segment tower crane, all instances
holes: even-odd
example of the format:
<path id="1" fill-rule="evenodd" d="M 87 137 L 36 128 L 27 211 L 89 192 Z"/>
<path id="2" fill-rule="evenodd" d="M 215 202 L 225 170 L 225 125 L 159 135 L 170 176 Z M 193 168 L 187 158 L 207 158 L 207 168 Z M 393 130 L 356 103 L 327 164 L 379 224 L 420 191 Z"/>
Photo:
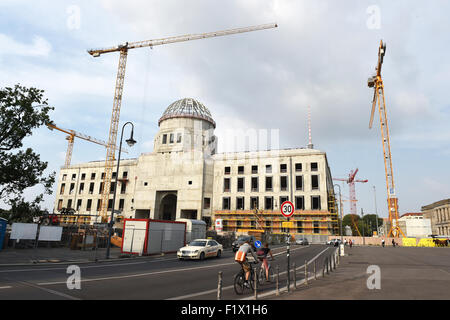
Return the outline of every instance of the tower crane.
<path id="1" fill-rule="evenodd" d="M 67 167 L 70 166 L 73 150 L 75 137 L 91 142 L 107 147 L 108 146 L 106 142 L 78 132 L 70 129 L 64 129 L 59 127 L 52 123 L 47 123 L 47 127 L 51 130 L 57 130 L 63 132 L 67 134 L 66 139 L 67 141 L 68 139 L 68 148 L 66 154 L 65 165 L 63 166 Z M 127 152 L 126 150 L 122 150 L 122 152 Z"/>
<path id="2" fill-rule="evenodd" d="M 101 214 L 105 222 L 107 218 L 107 209 L 109 197 L 109 191 L 111 182 L 114 158 L 114 147 L 116 144 L 120 113 L 123 92 L 128 51 L 134 49 L 147 47 L 152 48 L 155 46 L 201 39 L 216 37 L 261 30 L 265 29 L 276 28 L 278 24 L 266 24 L 256 26 L 206 33 L 184 35 L 152 40 L 141 41 L 121 44 L 110 48 L 88 50 L 88 53 L 94 57 L 99 57 L 103 54 L 116 52 L 120 53 L 117 77 L 116 82 L 113 106 L 109 135 L 105 165 L 105 174 L 104 189 L 102 195 L 102 205 Z"/>
<path id="3" fill-rule="evenodd" d="M 355 183 L 357 182 L 362 183 L 366 183 L 368 182 L 367 178 L 366 180 L 356 180 L 355 178 L 358 171 L 358 167 L 355 171 L 351 171 L 348 178 L 346 179 L 337 178 L 333 178 L 333 180 L 342 181 L 346 182 L 349 186 L 350 204 L 350 209 L 351 219 L 354 226 L 360 237 L 362 235 L 361 234 L 357 226 L 355 218 L 357 214 L 356 201 L 357 203 L 355 188 Z"/>
<path id="4" fill-rule="evenodd" d="M 391 226 L 388 236 L 399 237 L 400 234 L 404 235 L 398 224 L 399 215 L 398 210 L 398 199 L 396 196 L 393 171 L 390 143 L 388 122 L 384 92 L 384 86 L 381 74 L 382 65 L 386 51 L 386 45 L 381 39 L 378 54 L 378 61 L 375 75 L 368 79 L 368 87 L 374 89 L 371 114 L 369 124 L 369 129 L 371 129 L 374 120 L 375 108 L 378 102 L 378 107 L 380 118 L 381 134 L 384 157 L 385 171 L 387 194 L 387 199 L 389 215 L 389 219 Z"/>

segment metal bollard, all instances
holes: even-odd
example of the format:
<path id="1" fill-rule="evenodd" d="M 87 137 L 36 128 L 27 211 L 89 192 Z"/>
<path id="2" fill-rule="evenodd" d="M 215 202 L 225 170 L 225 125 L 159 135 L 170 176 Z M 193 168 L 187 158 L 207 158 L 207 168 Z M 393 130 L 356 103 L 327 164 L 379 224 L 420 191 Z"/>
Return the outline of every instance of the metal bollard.
<path id="1" fill-rule="evenodd" d="M 294 286 L 294 290 L 298 289 L 297 288 L 296 283 L 296 265 L 294 261 L 293 266 L 293 276 Z"/>
<path id="2" fill-rule="evenodd" d="M 277 269 L 276 285 L 276 295 L 278 296 L 280 295 L 279 290 L 279 266 L 277 265 L 276 271 Z"/>
<path id="3" fill-rule="evenodd" d="M 326 259 L 323 264 L 322 273 L 322 277 L 326 276 L 325 275 L 326 261 Z"/>
<path id="4" fill-rule="evenodd" d="M 253 278 L 254 286 L 254 299 L 257 300 L 257 293 L 258 279 L 257 268 L 254 268 L 254 280 Z"/>
<path id="5" fill-rule="evenodd" d="M 308 285 L 308 269 L 307 269 L 308 267 L 307 260 L 305 260 L 305 284 Z"/>
<path id="6" fill-rule="evenodd" d="M 329 265 L 330 261 L 329 263 L 329 257 L 327 257 L 326 260 L 326 269 L 328 275 L 329 273 Z"/>
<path id="7" fill-rule="evenodd" d="M 217 300 L 221 300 L 222 298 L 222 293 L 223 277 L 223 273 L 220 271 L 218 274 L 218 281 L 217 296 Z"/>
<path id="8" fill-rule="evenodd" d="M 314 260 L 314 280 L 317 280 L 316 269 L 316 260 Z"/>

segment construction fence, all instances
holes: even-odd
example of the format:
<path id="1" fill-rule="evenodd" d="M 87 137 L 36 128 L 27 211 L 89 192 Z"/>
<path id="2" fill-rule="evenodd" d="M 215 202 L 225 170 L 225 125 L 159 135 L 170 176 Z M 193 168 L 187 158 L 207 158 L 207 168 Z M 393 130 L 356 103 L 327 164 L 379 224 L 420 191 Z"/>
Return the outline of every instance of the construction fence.
<path id="1" fill-rule="evenodd" d="M 349 242 L 351 239 L 354 246 L 355 245 L 382 246 L 382 240 L 385 239 L 385 246 L 392 246 L 392 241 L 395 241 L 396 246 L 413 247 L 450 247 L 450 242 L 448 238 L 415 238 L 407 237 L 403 238 L 383 237 L 367 237 L 347 236 L 342 237 Z M 328 236 L 328 240 L 340 238 L 340 236 Z"/>

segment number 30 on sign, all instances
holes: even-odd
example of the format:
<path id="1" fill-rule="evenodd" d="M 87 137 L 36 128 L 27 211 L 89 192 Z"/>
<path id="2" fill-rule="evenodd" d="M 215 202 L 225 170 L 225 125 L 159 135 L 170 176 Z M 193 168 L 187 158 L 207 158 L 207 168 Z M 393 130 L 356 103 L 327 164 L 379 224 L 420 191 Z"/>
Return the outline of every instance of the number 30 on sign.
<path id="1" fill-rule="evenodd" d="M 291 201 L 286 201 L 282 203 L 281 208 L 281 212 L 284 217 L 291 217 L 294 213 L 294 206 Z"/>

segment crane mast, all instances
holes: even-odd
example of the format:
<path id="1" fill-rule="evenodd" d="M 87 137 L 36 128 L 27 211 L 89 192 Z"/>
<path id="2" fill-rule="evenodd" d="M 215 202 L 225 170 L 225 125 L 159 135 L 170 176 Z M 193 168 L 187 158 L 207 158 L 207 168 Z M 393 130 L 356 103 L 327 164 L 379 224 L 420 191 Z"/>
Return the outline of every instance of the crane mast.
<path id="1" fill-rule="evenodd" d="M 101 216 L 105 222 L 107 218 L 107 212 L 111 183 L 115 152 L 114 148 L 116 144 L 122 98 L 125 78 L 128 50 L 147 47 L 153 48 L 155 46 L 168 44 L 172 43 L 189 41 L 209 38 L 229 35 L 267 29 L 279 27 L 274 23 L 248 27 L 206 33 L 185 35 L 152 40 L 143 41 L 128 43 L 109 48 L 88 50 L 88 53 L 94 57 L 99 57 L 103 54 L 116 52 L 120 52 L 118 71 L 117 75 L 112 115 L 110 126 L 109 135 L 105 165 L 105 177 L 101 203 Z"/>
<path id="2" fill-rule="evenodd" d="M 373 97 L 371 114 L 369 124 L 369 129 L 372 129 L 376 105 L 378 105 L 380 120 L 381 134 L 384 158 L 386 183 L 387 197 L 389 215 L 389 219 L 391 226 L 388 236 L 399 237 L 400 234 L 404 235 L 398 224 L 399 215 L 398 210 L 398 199 L 396 196 L 393 170 L 390 143 L 388 121 L 387 115 L 383 81 L 381 75 L 381 70 L 386 50 L 386 45 L 381 39 L 378 54 L 378 61 L 376 69 L 376 75 L 368 79 L 368 84 L 369 88 L 374 88 L 374 95 Z"/>

